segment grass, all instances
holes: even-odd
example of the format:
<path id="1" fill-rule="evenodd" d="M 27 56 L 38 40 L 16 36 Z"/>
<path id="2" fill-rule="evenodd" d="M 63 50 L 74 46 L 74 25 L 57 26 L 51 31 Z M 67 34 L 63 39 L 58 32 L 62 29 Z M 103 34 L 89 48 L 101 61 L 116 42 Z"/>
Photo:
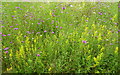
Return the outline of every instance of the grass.
<path id="1" fill-rule="evenodd" d="M 98 2 L 92 3 L 94 2 L 84 2 L 78 3 L 60 2 L 62 3 L 57 2 L 57 3 L 53 2 L 49 3 L 45 2 L 37 2 L 39 3 L 34 2 L 28 3 L 30 2 L 2 2 L 2 28 L 1 34 L 2 36 L 1 43 L 2 41 L 2 72 L 5 73 L 31 73 L 35 72 L 40 73 L 91 73 L 113 73 L 117 72 L 118 68 L 118 32 L 119 34 L 118 27 L 118 18 L 117 20 L 118 14 L 118 3 L 113 3 L 105 2 L 107 3 Z"/>

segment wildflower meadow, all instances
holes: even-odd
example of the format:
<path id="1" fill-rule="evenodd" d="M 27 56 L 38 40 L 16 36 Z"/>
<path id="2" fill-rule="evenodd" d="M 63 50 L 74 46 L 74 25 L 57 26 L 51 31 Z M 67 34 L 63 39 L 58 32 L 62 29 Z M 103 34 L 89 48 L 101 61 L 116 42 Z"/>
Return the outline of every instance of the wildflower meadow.
<path id="1" fill-rule="evenodd" d="M 118 37 L 118 33 L 120 33 L 120 29 L 118 27 L 118 16 L 120 5 L 116 2 L 2 2 L 2 6 L 1 4 L 0 6 L 2 9 L 2 17 L 0 35 L 1 36 L 0 40 L 2 44 L 2 73 L 114 73 L 118 72 L 119 67 L 118 64 L 118 44 L 119 42 Z"/>

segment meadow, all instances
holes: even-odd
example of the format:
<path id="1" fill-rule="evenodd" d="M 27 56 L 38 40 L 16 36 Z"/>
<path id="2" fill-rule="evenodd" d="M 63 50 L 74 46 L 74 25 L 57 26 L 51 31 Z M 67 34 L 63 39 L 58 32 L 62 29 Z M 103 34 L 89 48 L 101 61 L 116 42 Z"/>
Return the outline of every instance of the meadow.
<path id="1" fill-rule="evenodd" d="M 0 34 L 1 36 L 0 40 L 2 44 L 2 72 L 5 73 L 35 73 L 33 72 L 42 73 L 113 73 L 117 72 L 119 68 L 118 63 L 118 34 L 120 31 L 118 28 L 118 3 L 116 2 L 111 3 L 109 2 L 54 2 L 2 2 L 2 19 L 1 23 L 2 23 Z"/>

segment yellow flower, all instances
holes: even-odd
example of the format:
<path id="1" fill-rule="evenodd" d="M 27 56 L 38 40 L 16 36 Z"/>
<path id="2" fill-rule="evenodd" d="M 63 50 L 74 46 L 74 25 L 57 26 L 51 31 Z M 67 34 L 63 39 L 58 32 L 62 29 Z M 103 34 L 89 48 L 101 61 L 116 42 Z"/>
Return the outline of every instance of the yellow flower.
<path id="1" fill-rule="evenodd" d="M 118 51 L 118 47 L 116 47 L 115 52 L 117 55 Z"/>
<path id="2" fill-rule="evenodd" d="M 50 71 L 51 71 L 52 68 L 51 67 L 47 70 Z"/>
<path id="3" fill-rule="evenodd" d="M 12 11 L 15 13 L 16 13 L 16 11 Z"/>
<path id="4" fill-rule="evenodd" d="M 7 67 L 7 71 L 13 70 L 12 69 L 12 67 L 8 68 Z"/>

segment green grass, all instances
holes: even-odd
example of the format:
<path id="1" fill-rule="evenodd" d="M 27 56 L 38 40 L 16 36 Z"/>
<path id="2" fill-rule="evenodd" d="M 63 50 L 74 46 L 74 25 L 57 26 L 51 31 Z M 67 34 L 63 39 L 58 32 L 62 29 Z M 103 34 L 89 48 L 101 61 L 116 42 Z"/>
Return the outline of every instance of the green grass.
<path id="1" fill-rule="evenodd" d="M 113 73 L 117 72 L 118 68 L 118 25 L 115 23 L 118 23 L 117 16 L 118 18 L 118 3 L 97 3 L 99 2 L 94 3 L 90 2 L 74 3 L 65 2 L 61 3 L 54 3 L 56 2 L 50 3 L 34 2 L 30 3 L 26 2 L 22 3 L 23 2 L 2 2 L 2 18 L 3 22 L 2 27 L 3 25 L 2 30 L 0 35 L 8 35 L 6 36 L 2 36 L 2 49 L 3 47 L 2 54 L 2 64 L 3 73 L 31 73 L 35 72 L 40 73 L 70 73 L 68 72 L 77 73 Z M 88 43 L 83 43 L 82 41 L 86 41 Z M 4 49 L 8 47 L 10 49 L 4 50 Z M 99 13 L 100 11 L 102 14 L 101 16 Z M 20 28 L 16 30 L 13 29 L 16 28 Z M 70 3 L 72 6 L 74 7 L 70 7 Z M 63 10 L 62 7 L 66 7 Z M 9 37 L 8 34 L 12 34 Z M 41 56 L 37 56 L 38 53 Z M 46 30 L 48 32 L 43 32 Z M 20 7 L 21 8 L 16 8 L 16 7 Z M 4 52 L 8 51 L 8 53 Z M 58 28 L 55 27 L 58 26 Z M 12 26 L 14 27 L 9 27 Z M 28 33 L 26 32 L 29 31 Z"/>

